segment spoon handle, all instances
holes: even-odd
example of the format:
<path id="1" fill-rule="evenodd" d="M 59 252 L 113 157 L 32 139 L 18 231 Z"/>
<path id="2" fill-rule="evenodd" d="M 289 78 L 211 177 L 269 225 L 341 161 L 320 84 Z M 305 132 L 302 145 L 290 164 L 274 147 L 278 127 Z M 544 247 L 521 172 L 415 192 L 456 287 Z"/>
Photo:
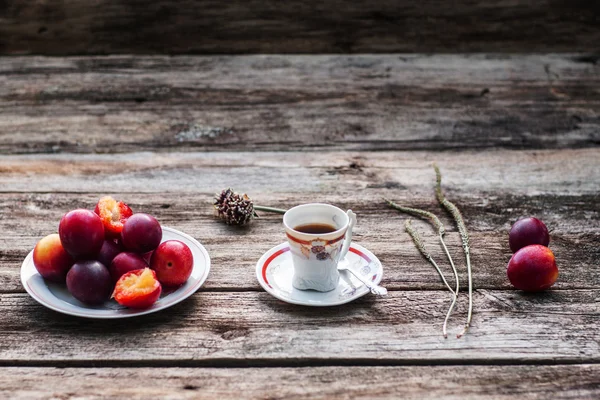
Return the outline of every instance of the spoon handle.
<path id="1" fill-rule="evenodd" d="M 372 293 L 378 295 L 387 295 L 388 292 L 387 289 L 381 286 L 377 285 L 362 277 L 357 273 L 352 270 L 349 268 L 343 268 L 348 271 L 364 284 L 367 288 L 369 288 Z"/>

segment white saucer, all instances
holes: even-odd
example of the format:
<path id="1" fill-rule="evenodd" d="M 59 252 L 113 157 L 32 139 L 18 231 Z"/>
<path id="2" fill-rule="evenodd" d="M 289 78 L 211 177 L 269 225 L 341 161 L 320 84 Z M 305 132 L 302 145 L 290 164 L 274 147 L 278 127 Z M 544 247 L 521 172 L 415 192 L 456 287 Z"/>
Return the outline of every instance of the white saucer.
<path id="1" fill-rule="evenodd" d="M 280 300 L 293 304 L 309 306 L 333 306 L 347 303 L 360 297 L 371 291 L 348 271 L 340 271 L 340 278 L 337 288 L 328 292 L 321 292 L 310 290 L 300 290 L 292 287 L 293 266 L 289 243 L 285 242 L 267 251 L 259 260 L 256 266 L 256 276 L 261 286 L 269 293 Z M 381 280 L 383 274 L 382 265 L 375 255 L 362 246 L 352 243 L 349 252 L 340 263 L 348 266 L 354 271 L 378 284 Z"/>
<path id="2" fill-rule="evenodd" d="M 28 255 L 21 266 L 21 281 L 28 294 L 39 303 L 55 311 L 66 314 L 81 317 L 103 319 L 114 319 L 138 316 L 155 312 L 172 306 L 182 301 L 193 294 L 206 281 L 210 268 L 210 258 L 205 248 L 195 238 L 172 228 L 162 227 L 163 233 L 162 242 L 175 239 L 183 242 L 189 247 L 193 254 L 194 262 L 192 273 L 186 283 L 172 291 L 162 293 L 158 301 L 150 308 L 141 310 L 129 309 L 118 304 L 115 300 L 110 300 L 99 306 L 90 306 L 76 300 L 68 291 L 65 284 L 61 284 L 45 281 L 37 271 L 33 263 L 33 250 Z"/>

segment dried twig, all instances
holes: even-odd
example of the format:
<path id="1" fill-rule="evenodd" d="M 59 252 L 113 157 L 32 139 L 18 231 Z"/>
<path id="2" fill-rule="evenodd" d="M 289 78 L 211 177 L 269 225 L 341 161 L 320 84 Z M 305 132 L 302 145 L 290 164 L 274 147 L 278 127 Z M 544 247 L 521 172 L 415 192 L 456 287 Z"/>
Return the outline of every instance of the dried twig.
<path id="1" fill-rule="evenodd" d="M 451 256 L 444 241 L 445 229 L 442 223 L 436 215 L 432 213 L 425 210 L 407 207 L 399 205 L 385 198 L 383 199 L 393 208 L 399 211 L 429 219 L 432 225 L 437 229 L 440 241 L 448 259 L 451 265 L 455 278 L 456 284 L 456 288 L 455 292 L 458 294 L 460 286 L 459 285 L 459 280 L 457 272 Z"/>
<path id="2" fill-rule="evenodd" d="M 439 267 L 431 255 L 426 249 L 419 235 L 418 231 L 412 227 L 411 220 L 407 219 L 405 222 L 405 228 L 407 232 L 411 237 L 416 247 L 427 260 L 434 266 L 447 288 L 453 295 L 453 299 L 445 318 L 443 326 L 443 332 L 444 338 L 447 338 L 447 324 L 450 316 L 456 303 L 459 286 L 458 276 L 455 269 L 450 256 L 448 252 L 447 254 L 455 274 L 457 286 L 456 291 L 452 289 L 446 280 L 444 275 Z M 433 218 L 439 222 L 439 219 L 434 215 L 423 210 L 413 209 L 411 210 L 416 210 L 418 215 L 424 215 L 424 213 L 430 214 Z M 391 206 L 398 209 L 394 203 L 387 201 Z M 440 231 L 444 230 L 443 226 L 440 221 Z M 440 239 L 443 244 L 442 234 L 440 234 Z M 400 207 L 406 210 L 406 207 L 397 206 Z"/>
<path id="3" fill-rule="evenodd" d="M 256 210 L 260 211 L 276 213 L 281 214 L 285 214 L 287 210 L 271 207 L 264 206 L 254 205 L 254 209 L 256 212 Z"/>
<path id="4" fill-rule="evenodd" d="M 387 202 L 389 206 L 399 211 L 410 214 L 422 217 L 429 219 L 438 232 L 439 235 L 443 236 L 445 233 L 445 229 L 438 217 L 434 214 L 425 210 L 407 207 L 399 205 L 388 199 L 384 198 L 382 199 Z"/>
<path id="5" fill-rule="evenodd" d="M 425 210 L 407 207 L 399 205 L 385 198 L 384 199 L 388 204 L 388 205 L 396 210 L 421 217 L 430 220 L 431 223 L 437 231 L 439 236 L 439 239 L 443 247 L 447 257 L 450 263 L 455 277 L 456 285 L 456 289 L 452 290 L 446 280 L 442 272 L 435 266 L 442 279 L 450 291 L 454 294 L 453 301 L 450 306 L 444 322 L 444 337 L 447 337 L 446 328 L 448 320 L 455 306 L 457 298 L 460 288 L 458 275 L 454 264 L 443 238 L 445 234 L 445 229 L 442 223 L 436 215 Z M 432 256 L 424 256 L 430 260 Z M 419 238 L 419 242 L 422 246 L 422 243 Z M 406 231 L 410 231 L 408 227 Z M 416 241 L 414 245 L 418 245 Z M 412 236 L 414 242 L 414 236 Z"/>
<path id="6" fill-rule="evenodd" d="M 458 339 L 467 332 L 471 323 L 472 315 L 472 275 L 470 259 L 469 236 L 461 214 L 457 207 L 451 202 L 446 199 L 441 189 L 441 173 L 437 165 L 433 165 L 436 175 L 436 196 L 439 203 L 447 209 L 454 219 L 461 237 L 463 249 L 465 254 L 467 267 L 468 281 L 469 305 L 467 319 L 466 323 L 462 332 L 457 335 Z"/>

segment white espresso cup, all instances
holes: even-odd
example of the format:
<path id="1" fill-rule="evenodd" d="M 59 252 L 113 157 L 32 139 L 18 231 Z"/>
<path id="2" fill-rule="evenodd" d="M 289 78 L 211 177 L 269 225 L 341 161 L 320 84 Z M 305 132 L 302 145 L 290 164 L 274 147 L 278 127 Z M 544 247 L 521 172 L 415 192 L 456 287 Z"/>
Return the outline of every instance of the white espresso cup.
<path id="1" fill-rule="evenodd" d="M 352 229 L 356 223 L 356 216 L 350 209 L 346 212 L 330 204 L 313 203 L 297 206 L 288 210 L 283 217 L 283 221 L 292 256 L 294 271 L 292 286 L 303 291 L 310 289 L 323 292 L 334 290 L 338 286 L 339 274 L 337 267 L 339 261 L 344 258 L 350 247 L 352 235 Z M 329 233 L 309 233 L 298 231 L 298 227 L 315 224 L 332 226 Z"/>

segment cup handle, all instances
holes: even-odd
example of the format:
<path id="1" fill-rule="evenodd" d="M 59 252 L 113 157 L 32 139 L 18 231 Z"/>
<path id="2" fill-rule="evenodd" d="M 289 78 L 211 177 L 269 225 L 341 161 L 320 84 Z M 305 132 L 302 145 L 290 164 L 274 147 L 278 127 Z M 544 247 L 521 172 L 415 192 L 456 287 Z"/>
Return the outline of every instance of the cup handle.
<path id="1" fill-rule="evenodd" d="M 344 238 L 344 243 L 342 249 L 340 253 L 340 261 L 344 258 L 349 250 L 351 244 L 352 236 L 352 231 L 357 222 L 356 215 L 353 211 L 348 209 L 347 214 L 349 218 L 349 223 L 347 231 Z"/>

